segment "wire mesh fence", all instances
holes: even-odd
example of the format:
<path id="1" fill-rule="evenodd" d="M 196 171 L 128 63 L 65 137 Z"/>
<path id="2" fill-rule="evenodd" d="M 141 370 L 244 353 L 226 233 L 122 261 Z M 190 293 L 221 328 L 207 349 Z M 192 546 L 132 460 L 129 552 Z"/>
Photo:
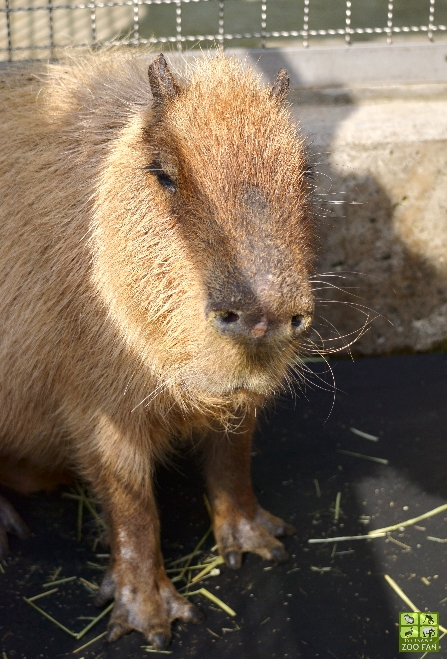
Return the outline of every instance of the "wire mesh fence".
<path id="1" fill-rule="evenodd" d="M 0 9 L 0 58 L 9 60 L 53 56 L 59 48 L 93 47 L 108 43 L 139 44 L 170 44 L 179 49 L 199 47 L 268 47 L 294 44 L 308 47 L 315 43 L 345 42 L 348 46 L 357 41 L 380 40 L 390 44 L 397 39 L 423 38 L 430 41 L 447 38 L 447 0 L 118 0 L 59 3 L 54 0 L 4 0 L 4 8 Z"/>

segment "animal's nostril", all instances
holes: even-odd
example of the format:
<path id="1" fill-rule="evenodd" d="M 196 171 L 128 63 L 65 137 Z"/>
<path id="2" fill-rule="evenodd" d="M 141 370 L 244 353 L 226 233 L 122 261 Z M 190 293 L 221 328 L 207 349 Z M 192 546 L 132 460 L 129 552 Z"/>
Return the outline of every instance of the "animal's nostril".
<path id="1" fill-rule="evenodd" d="M 304 323 L 304 316 L 300 315 L 296 315 L 292 317 L 291 325 L 292 324 L 293 329 L 299 329 L 303 327 Z"/>
<path id="2" fill-rule="evenodd" d="M 237 322 L 239 320 L 239 316 L 236 312 L 228 311 L 226 312 L 220 316 L 221 321 L 226 324 L 229 324 Z"/>
<path id="3" fill-rule="evenodd" d="M 216 330 L 226 336 L 230 336 L 235 337 L 241 334 L 244 334 L 246 330 L 242 318 L 242 313 L 228 310 L 223 311 L 219 310 L 220 311 L 211 311 L 210 318 Z"/>

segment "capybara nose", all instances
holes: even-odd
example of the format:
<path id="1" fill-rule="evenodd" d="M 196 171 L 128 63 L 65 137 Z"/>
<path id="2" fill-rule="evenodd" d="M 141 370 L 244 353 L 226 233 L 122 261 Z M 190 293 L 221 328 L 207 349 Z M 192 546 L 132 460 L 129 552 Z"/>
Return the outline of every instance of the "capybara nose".
<path id="1" fill-rule="evenodd" d="M 294 315 L 285 314 L 280 317 L 276 315 L 264 313 L 256 313 L 238 310 L 224 310 L 222 311 L 214 311 L 210 313 L 211 320 L 215 328 L 222 334 L 230 337 L 257 340 L 267 336 L 272 336 L 281 334 L 283 337 L 296 338 L 310 323 L 312 315 L 307 312 L 298 313 Z"/>

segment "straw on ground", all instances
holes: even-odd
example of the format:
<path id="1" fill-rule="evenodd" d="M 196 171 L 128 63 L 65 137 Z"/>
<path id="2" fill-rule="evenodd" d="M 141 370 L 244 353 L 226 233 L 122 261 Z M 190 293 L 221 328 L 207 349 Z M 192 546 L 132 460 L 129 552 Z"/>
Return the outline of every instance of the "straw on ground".
<path id="1" fill-rule="evenodd" d="M 66 633 L 72 637 L 76 639 L 78 634 L 70 630 L 44 611 L 44 610 L 34 604 L 34 602 L 27 598 L 23 596 L 23 600 L 31 606 L 47 619 Z"/>
<path id="2" fill-rule="evenodd" d="M 447 509 L 447 503 L 437 507 L 421 515 L 403 522 L 386 527 L 381 528 L 371 532 L 367 535 L 375 535 L 381 532 L 386 532 L 400 529 L 402 527 L 410 526 L 424 519 L 431 517 L 440 513 Z"/>
<path id="3" fill-rule="evenodd" d="M 221 565 L 225 563 L 224 559 L 220 556 L 217 557 L 217 558 L 207 565 L 204 569 L 191 579 L 191 583 L 194 583 L 198 581 L 208 574 L 219 565 Z"/>
<path id="4" fill-rule="evenodd" d="M 411 550 L 411 547 L 408 545 L 394 538 L 390 535 L 388 535 L 388 540 L 401 547 L 406 550 Z"/>
<path id="5" fill-rule="evenodd" d="M 329 538 L 314 538 L 308 539 L 308 543 L 312 544 L 321 543 L 329 543 L 342 541 L 357 540 L 361 540 L 365 539 L 369 540 L 372 539 L 386 536 L 386 532 L 374 532 L 367 535 L 348 536 L 344 536 Z"/>
<path id="6" fill-rule="evenodd" d="M 79 652 L 105 636 L 108 632 L 106 631 L 104 632 L 98 636 L 92 639 L 83 645 L 73 651 L 73 655 Z"/>
<path id="7" fill-rule="evenodd" d="M 69 577 L 61 579 L 55 581 L 51 581 L 44 584 L 43 585 L 44 588 L 50 587 L 56 585 L 58 585 L 76 580 L 78 578 L 75 576 L 71 576 L 73 577 Z"/>
<path id="8" fill-rule="evenodd" d="M 334 515 L 334 520 L 336 523 L 339 519 L 340 509 L 341 496 L 341 492 L 338 492 L 336 496 L 335 506 Z"/>
<path id="9" fill-rule="evenodd" d="M 28 598 L 30 602 L 36 601 L 37 600 L 50 595 L 58 591 L 59 590 L 58 588 L 54 588 L 54 589 L 47 591 L 29 598 Z"/>
<path id="10" fill-rule="evenodd" d="M 184 576 L 187 570 L 190 565 L 192 559 L 200 550 L 200 549 L 212 531 L 212 527 L 210 527 L 201 539 L 192 553 L 188 555 L 186 562 L 182 570 L 179 575 L 172 580 L 173 582 L 181 580 Z"/>
<path id="11" fill-rule="evenodd" d="M 78 633 L 74 632 L 63 625 L 58 621 L 35 604 L 34 600 L 49 594 L 52 592 L 56 592 L 58 589 L 53 590 L 30 598 L 23 597 L 23 600 L 31 606 L 47 619 L 66 633 L 77 640 L 79 640 L 94 626 L 105 616 L 111 611 L 114 605 L 113 602 L 79 632 Z"/>
<path id="12" fill-rule="evenodd" d="M 396 593 L 408 606 L 410 611 L 418 612 L 422 611 L 414 605 L 414 604 L 407 596 L 393 579 L 389 575 L 383 574 L 385 579 L 393 589 Z M 447 633 L 447 630 L 443 626 L 439 625 L 439 628 L 442 632 Z"/>
<path id="13" fill-rule="evenodd" d="M 353 427 L 350 427 L 350 431 L 358 436 L 359 436 L 365 439 L 376 442 L 379 441 L 379 437 L 370 434 L 357 429 Z"/>
<path id="14" fill-rule="evenodd" d="M 204 588 L 202 588 L 196 591 L 192 591 L 185 593 L 185 596 L 189 596 L 196 595 L 200 594 L 206 597 L 224 611 L 231 616 L 237 616 L 236 612 L 227 605 L 221 600 L 212 593 Z"/>
<path id="15" fill-rule="evenodd" d="M 376 457 L 345 450 L 339 449 L 337 449 L 337 453 L 338 453 L 358 458 L 375 462 L 381 464 L 388 465 L 389 463 L 390 462 L 386 459 Z"/>

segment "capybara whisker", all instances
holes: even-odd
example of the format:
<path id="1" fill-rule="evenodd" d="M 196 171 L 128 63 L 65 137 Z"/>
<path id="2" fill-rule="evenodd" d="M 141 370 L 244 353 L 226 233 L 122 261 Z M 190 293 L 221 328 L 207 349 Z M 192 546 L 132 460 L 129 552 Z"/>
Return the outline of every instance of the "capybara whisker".
<path id="1" fill-rule="evenodd" d="M 371 314 L 375 314 L 374 315 L 370 322 L 376 318 L 380 317 L 386 320 L 392 324 L 391 321 L 377 311 L 376 311 L 365 305 L 349 301 L 337 300 L 329 300 L 325 298 L 315 298 L 315 303 L 316 301 L 319 305 L 326 304 L 339 304 L 343 305 L 350 306 L 361 313 L 369 318 Z"/>
<path id="2" fill-rule="evenodd" d="M 366 327 L 370 325 L 374 319 L 370 319 L 369 315 L 365 314 L 366 318 L 360 328 L 344 334 L 340 334 L 334 325 L 324 317 L 320 315 L 316 316 L 316 318 L 320 318 L 324 321 L 336 332 L 337 336 L 331 338 L 325 337 L 324 341 L 325 343 L 339 341 L 344 339 L 348 337 L 359 337 L 357 336 L 362 335 Z M 322 341 L 323 339 L 320 337 Z M 356 338 L 355 341 L 358 339 Z"/>

